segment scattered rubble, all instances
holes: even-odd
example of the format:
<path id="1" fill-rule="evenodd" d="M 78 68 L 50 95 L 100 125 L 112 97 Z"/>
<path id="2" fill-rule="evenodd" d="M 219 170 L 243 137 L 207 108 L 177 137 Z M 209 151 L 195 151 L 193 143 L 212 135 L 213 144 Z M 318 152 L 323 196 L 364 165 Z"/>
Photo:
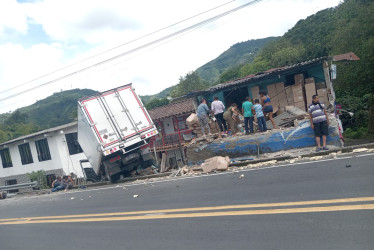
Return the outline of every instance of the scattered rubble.
<path id="1" fill-rule="evenodd" d="M 229 157 L 215 156 L 217 157 L 210 158 L 206 160 L 205 161 L 201 166 L 202 169 L 204 173 L 208 173 L 213 171 L 216 170 L 223 171 L 227 170 L 230 163 L 230 159 Z"/>
<path id="2" fill-rule="evenodd" d="M 362 148 L 357 148 L 359 149 L 354 149 L 353 152 L 354 153 L 369 152 L 374 152 L 374 149 Z"/>
<path id="3" fill-rule="evenodd" d="M 269 160 L 271 161 L 266 161 L 252 164 L 248 164 L 247 167 L 250 168 L 255 168 L 269 165 L 273 165 L 278 162 L 276 161 L 278 160 Z"/>

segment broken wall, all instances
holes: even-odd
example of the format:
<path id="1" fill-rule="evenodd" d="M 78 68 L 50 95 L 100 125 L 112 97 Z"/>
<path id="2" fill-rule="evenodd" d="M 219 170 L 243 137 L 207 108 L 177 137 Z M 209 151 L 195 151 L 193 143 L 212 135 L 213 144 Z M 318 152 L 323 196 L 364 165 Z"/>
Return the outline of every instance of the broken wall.
<path id="1" fill-rule="evenodd" d="M 197 143 L 187 147 L 187 152 L 188 162 L 191 164 L 195 164 L 206 159 L 219 155 L 222 156 L 228 156 L 232 158 L 255 155 L 266 153 L 292 149 L 297 148 L 311 147 L 315 146 L 315 139 L 314 132 L 311 128 L 308 120 L 303 120 L 298 123 L 296 127 L 291 128 L 281 131 L 262 133 L 247 136 L 233 137 L 221 140 L 216 140 L 211 143 Z M 331 115 L 330 120 L 329 135 L 327 138 L 327 144 L 333 146 L 340 147 L 341 145 L 338 126 L 335 118 Z"/>

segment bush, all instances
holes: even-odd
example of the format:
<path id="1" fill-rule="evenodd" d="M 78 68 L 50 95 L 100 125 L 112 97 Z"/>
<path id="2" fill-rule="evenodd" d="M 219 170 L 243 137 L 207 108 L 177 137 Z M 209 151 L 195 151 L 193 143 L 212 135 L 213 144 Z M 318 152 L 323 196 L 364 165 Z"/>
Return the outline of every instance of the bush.
<path id="1" fill-rule="evenodd" d="M 27 173 L 28 178 L 29 176 L 30 181 L 38 181 L 40 189 L 47 189 L 49 188 L 47 184 L 47 180 L 45 171 L 41 170 L 37 171 L 34 171 L 30 173 Z"/>
<path id="2" fill-rule="evenodd" d="M 348 128 L 344 131 L 344 137 L 354 139 L 368 139 L 373 137 L 373 135 L 371 135 L 368 133 L 368 129 L 364 127 L 361 127 L 356 129 Z"/>

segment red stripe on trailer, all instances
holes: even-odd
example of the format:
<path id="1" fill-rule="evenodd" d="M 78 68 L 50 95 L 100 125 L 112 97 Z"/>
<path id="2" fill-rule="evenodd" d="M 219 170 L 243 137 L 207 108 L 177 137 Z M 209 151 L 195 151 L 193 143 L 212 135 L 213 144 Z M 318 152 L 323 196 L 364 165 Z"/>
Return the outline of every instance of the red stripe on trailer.
<path id="1" fill-rule="evenodd" d="M 100 141 L 103 142 L 103 141 L 99 132 L 97 128 L 94 124 L 93 120 L 89 112 L 85 106 L 84 107 L 84 108 L 90 120 L 91 124 L 93 124 L 93 126 L 96 132 L 99 137 Z M 92 98 L 88 100 L 81 102 L 84 104 L 86 102 L 93 100 L 98 99 L 98 97 L 93 97 L 95 98 Z"/>
<path id="2" fill-rule="evenodd" d="M 136 95 L 132 89 L 131 90 L 131 91 L 133 94 L 139 105 L 139 108 L 140 106 L 149 124 L 150 123 L 151 123 L 149 119 L 147 114 L 145 113 L 144 109 L 138 99 Z"/>

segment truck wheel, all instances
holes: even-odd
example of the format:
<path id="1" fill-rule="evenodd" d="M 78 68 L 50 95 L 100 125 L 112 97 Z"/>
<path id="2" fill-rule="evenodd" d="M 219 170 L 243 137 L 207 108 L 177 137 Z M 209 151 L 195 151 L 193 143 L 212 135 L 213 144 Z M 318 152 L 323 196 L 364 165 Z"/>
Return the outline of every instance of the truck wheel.
<path id="1" fill-rule="evenodd" d="M 110 176 L 108 175 L 110 174 L 106 174 L 106 178 L 105 178 L 106 180 L 111 182 L 112 183 L 116 183 L 120 178 L 120 173 Z"/>

